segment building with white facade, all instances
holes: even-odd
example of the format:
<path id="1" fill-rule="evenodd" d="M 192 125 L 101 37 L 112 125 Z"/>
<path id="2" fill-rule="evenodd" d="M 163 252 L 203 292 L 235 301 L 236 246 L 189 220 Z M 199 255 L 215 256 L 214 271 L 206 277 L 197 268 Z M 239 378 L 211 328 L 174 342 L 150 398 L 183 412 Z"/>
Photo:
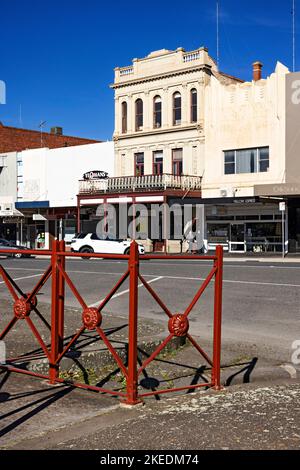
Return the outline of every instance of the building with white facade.
<path id="1" fill-rule="evenodd" d="M 73 237 L 77 230 L 77 204 L 78 180 L 82 178 L 84 174 L 95 171 L 107 173 L 108 177 L 114 175 L 114 151 L 112 142 L 102 142 L 53 149 L 45 148 L 38 148 L 4 154 L 0 158 L 5 159 L 5 164 L 0 175 L 0 195 L 2 236 L 32 248 L 50 248 L 52 238 L 59 238 L 68 241 Z M 89 214 L 81 214 L 81 218 L 87 221 L 87 230 L 90 222 Z M 6 231 L 10 226 L 10 233 Z"/>
<path id="2" fill-rule="evenodd" d="M 205 226 L 204 243 L 213 248 L 216 243 L 222 243 L 230 252 L 280 252 L 288 249 L 300 251 L 300 189 L 298 185 L 300 170 L 298 154 L 300 146 L 299 136 L 300 110 L 299 102 L 300 74 L 292 74 L 284 65 L 277 63 L 275 70 L 268 78 L 262 78 L 262 64 L 256 62 L 253 66 L 253 81 L 246 82 L 221 72 L 204 47 L 189 53 L 181 48 L 174 51 L 162 50 L 153 52 L 143 59 L 134 59 L 132 65 L 115 69 L 115 80 L 112 87 L 115 91 L 115 178 L 108 181 L 104 189 L 95 182 L 79 186 L 79 206 L 113 203 L 116 207 L 124 201 L 134 206 L 139 203 L 147 204 L 165 202 L 171 207 L 175 203 L 183 205 L 205 204 Z M 152 240 L 154 249 L 178 250 L 181 241 L 173 239 L 171 234 L 169 240 Z M 280 203 L 285 201 L 287 210 L 282 213 Z"/>

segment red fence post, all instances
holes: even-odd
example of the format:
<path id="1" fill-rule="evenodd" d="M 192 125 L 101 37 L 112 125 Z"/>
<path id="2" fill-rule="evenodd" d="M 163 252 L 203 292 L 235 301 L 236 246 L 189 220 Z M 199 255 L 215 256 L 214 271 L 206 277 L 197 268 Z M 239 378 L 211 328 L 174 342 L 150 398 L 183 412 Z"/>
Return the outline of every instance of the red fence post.
<path id="1" fill-rule="evenodd" d="M 58 303 L 59 295 L 59 275 L 57 265 L 58 259 L 58 255 L 60 248 L 60 242 L 56 240 L 52 243 L 51 265 L 52 267 L 52 282 L 51 305 L 51 349 L 49 369 L 50 384 L 55 384 L 56 378 L 58 378 L 59 372 L 59 366 L 56 362 L 58 357 L 59 345 L 59 301 Z"/>
<path id="2" fill-rule="evenodd" d="M 129 269 L 130 274 L 129 281 L 129 316 L 128 359 L 128 368 L 127 391 L 127 397 L 126 404 L 133 405 L 139 403 L 137 390 L 138 386 L 137 357 L 137 337 L 138 315 L 138 285 L 139 263 L 139 255 L 137 242 L 133 241 L 130 246 Z"/>
<path id="3" fill-rule="evenodd" d="M 63 352 L 64 334 L 64 314 L 65 292 L 65 281 L 64 277 L 59 270 L 58 277 L 58 350 L 59 354 Z M 64 272 L 65 270 L 65 255 L 58 255 L 58 263 L 61 267 Z M 59 245 L 59 252 L 65 252 L 65 242 L 60 240 Z"/>
<path id="4" fill-rule="evenodd" d="M 213 345 L 213 357 L 212 380 L 212 384 L 217 391 L 221 389 L 220 377 L 221 359 L 221 334 L 222 312 L 222 294 L 223 272 L 223 246 L 216 246 L 216 260 L 214 261 L 214 265 L 216 269 L 214 291 L 214 322 Z"/>

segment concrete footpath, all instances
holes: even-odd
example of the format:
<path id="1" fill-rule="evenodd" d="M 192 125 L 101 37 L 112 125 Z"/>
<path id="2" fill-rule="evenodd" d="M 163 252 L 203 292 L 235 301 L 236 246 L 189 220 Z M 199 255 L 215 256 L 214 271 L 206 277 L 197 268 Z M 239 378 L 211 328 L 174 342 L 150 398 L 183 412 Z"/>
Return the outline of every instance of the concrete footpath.
<path id="1" fill-rule="evenodd" d="M 290 365 L 260 354 L 256 347 L 236 342 L 232 344 L 223 342 L 221 381 L 227 386 L 220 392 L 199 390 L 195 393 L 167 394 L 146 399 L 144 403 L 131 408 L 121 406 L 118 398 L 65 385 L 51 386 L 46 381 L 18 374 L 2 372 L 0 376 L 0 449 L 39 449 L 123 450 L 248 449 L 300 449 L 300 371 Z M 196 349 L 187 343 L 162 352 L 146 369 L 139 386 L 140 391 L 193 385 L 202 382 L 209 382 L 211 371 Z M 102 353 L 103 343 L 88 333 L 74 348 L 67 360 L 61 377 L 124 392 L 124 380 L 115 363 Z M 17 328 L 7 339 L 7 351 L 9 355 L 26 351 L 35 357 L 37 371 L 45 364 L 41 358 L 42 351 L 28 341 L 29 335 L 24 335 L 25 330 Z M 160 322 L 147 319 L 141 322 L 139 328 L 140 346 L 144 350 L 167 336 Z M 126 350 L 127 330 L 125 318 L 117 317 L 104 330 L 120 354 Z M 205 351 L 211 354 L 211 340 L 195 337 Z M 2 312 L 5 322 L 10 318 L 11 312 L 8 304 L 3 301 Z M 26 368 L 33 368 L 30 359 L 25 356 L 20 361 Z M 75 316 L 76 312 L 71 309 L 68 315 Z M 40 307 L 47 319 L 47 311 Z M 140 351 L 143 358 L 147 353 Z"/>
<path id="2" fill-rule="evenodd" d="M 0 437 L 0 449 L 14 449 L 33 450 L 37 449 L 76 450 L 188 450 L 217 449 L 221 450 L 234 449 L 300 449 L 300 383 L 295 381 L 281 382 L 276 384 L 244 385 L 236 385 L 219 392 L 210 391 L 193 393 L 159 400 L 150 400 L 133 408 L 122 408 L 117 400 L 101 395 L 64 386 L 52 388 L 47 385 L 23 376 L 18 378 L 14 375 L 8 378 L 2 387 L 0 395 L 2 414 Z"/>

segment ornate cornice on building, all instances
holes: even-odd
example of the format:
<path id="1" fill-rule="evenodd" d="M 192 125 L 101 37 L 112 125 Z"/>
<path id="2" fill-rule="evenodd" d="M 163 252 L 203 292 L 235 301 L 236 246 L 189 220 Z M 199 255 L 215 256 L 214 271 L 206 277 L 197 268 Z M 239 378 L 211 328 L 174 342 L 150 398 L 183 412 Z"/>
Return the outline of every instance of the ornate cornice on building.
<path id="1" fill-rule="evenodd" d="M 156 129 L 152 129 L 148 131 L 143 131 L 135 132 L 131 134 L 124 134 L 116 135 L 113 137 L 114 141 L 120 140 L 124 140 L 129 139 L 153 135 L 163 134 L 175 132 L 177 133 L 179 132 L 183 132 L 189 130 L 199 130 L 199 125 L 203 130 L 203 124 L 199 123 L 197 124 L 186 124 L 188 125 L 178 127 L 178 126 L 163 128 Z"/>
<path id="2" fill-rule="evenodd" d="M 212 74 L 212 67 L 209 64 L 199 65 L 197 67 L 181 69 L 177 70 L 173 72 L 168 72 L 147 77 L 143 78 L 138 78 L 119 83 L 110 84 L 110 88 L 115 89 L 122 88 L 133 85 L 137 84 L 144 83 L 167 78 L 180 75 L 192 73 L 205 70 L 204 71 L 210 75 Z"/>

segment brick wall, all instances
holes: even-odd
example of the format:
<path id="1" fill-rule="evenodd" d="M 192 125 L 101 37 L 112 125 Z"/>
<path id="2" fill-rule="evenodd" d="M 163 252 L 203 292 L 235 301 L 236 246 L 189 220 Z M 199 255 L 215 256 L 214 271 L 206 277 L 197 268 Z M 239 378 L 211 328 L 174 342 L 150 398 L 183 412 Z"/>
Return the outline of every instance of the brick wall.
<path id="1" fill-rule="evenodd" d="M 39 131 L 29 130 L 5 126 L 0 122 L 0 153 L 19 151 L 28 149 L 41 148 L 41 134 Z M 100 141 L 76 137 L 52 134 L 43 132 L 43 147 L 52 148 L 58 148 L 68 146 L 73 146 L 99 142 Z"/>

